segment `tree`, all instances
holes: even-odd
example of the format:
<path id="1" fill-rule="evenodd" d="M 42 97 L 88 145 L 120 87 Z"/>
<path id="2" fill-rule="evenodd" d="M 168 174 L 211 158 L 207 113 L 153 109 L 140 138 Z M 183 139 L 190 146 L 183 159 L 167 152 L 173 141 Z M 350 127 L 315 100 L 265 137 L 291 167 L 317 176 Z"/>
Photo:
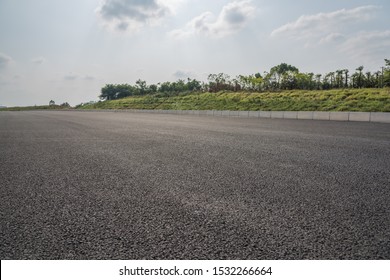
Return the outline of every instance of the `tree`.
<path id="1" fill-rule="evenodd" d="M 298 68 L 295 67 L 287 64 L 286 63 L 282 63 L 278 65 L 271 68 L 270 72 L 271 78 L 273 75 L 275 79 L 278 87 L 280 89 L 281 77 L 289 71 L 297 73 L 299 72 Z"/>
<path id="2" fill-rule="evenodd" d="M 241 89 L 246 90 L 250 90 L 251 85 L 250 84 L 250 80 L 248 76 L 242 75 L 237 76 L 237 80 L 236 78 L 238 84 L 239 84 Z"/>
<path id="3" fill-rule="evenodd" d="M 189 91 L 197 91 L 201 90 L 202 87 L 201 82 L 195 79 L 193 79 L 187 78 L 186 89 Z"/>
<path id="4" fill-rule="evenodd" d="M 343 79 L 343 70 L 336 70 L 336 86 L 337 88 L 341 88 L 342 87 Z"/>
<path id="5" fill-rule="evenodd" d="M 335 72 L 331 72 L 329 73 L 330 81 L 330 87 L 333 88 L 334 88 L 334 83 L 335 77 L 334 79 Z"/>
<path id="6" fill-rule="evenodd" d="M 367 71 L 365 75 L 366 77 L 364 86 L 370 88 L 374 86 L 374 82 L 372 78 L 373 78 L 373 77 L 370 71 Z"/>
<path id="7" fill-rule="evenodd" d="M 236 80 L 235 78 L 233 81 L 234 83 L 234 87 L 235 91 L 242 89 L 250 91 L 261 91 L 264 83 L 264 80 L 260 73 L 255 73 L 257 74 L 245 76 L 243 75 L 239 75 Z"/>
<path id="8" fill-rule="evenodd" d="M 316 88 L 317 90 L 321 89 L 321 76 L 323 75 L 319 74 L 317 74 L 315 75 L 316 79 Z"/>
<path id="9" fill-rule="evenodd" d="M 304 76 L 305 74 L 297 72 L 291 71 L 287 71 L 282 74 L 281 82 L 280 80 L 279 90 L 280 89 L 284 90 L 287 89 L 291 90 L 294 89 L 298 88 L 303 85 L 302 84 L 306 83 L 304 81 L 305 77 Z"/>
<path id="10" fill-rule="evenodd" d="M 158 88 L 158 86 L 154 84 L 150 85 L 149 84 L 148 91 L 150 93 L 156 93 Z"/>
<path id="11" fill-rule="evenodd" d="M 141 93 L 140 92 L 139 88 L 128 84 L 115 84 L 117 85 L 110 84 L 106 84 L 101 90 L 101 95 L 98 97 L 103 100 L 111 100 L 123 98 L 130 96 L 138 95 Z"/>
<path id="12" fill-rule="evenodd" d="M 175 93 L 176 92 L 182 92 L 186 91 L 186 84 L 184 80 L 182 79 L 181 79 L 177 80 L 177 81 L 173 83 Z"/>
<path id="13" fill-rule="evenodd" d="M 233 90 L 234 87 L 233 86 L 230 80 L 230 76 L 226 74 L 222 73 L 218 73 L 220 74 L 211 74 L 208 76 L 209 86 L 209 91 L 212 92 L 217 92 L 223 90 Z"/>
<path id="14" fill-rule="evenodd" d="M 164 82 L 160 84 L 159 85 L 158 91 L 161 92 L 166 93 L 171 91 L 171 83 L 169 82 Z"/>
<path id="15" fill-rule="evenodd" d="M 309 78 L 309 89 L 312 90 L 314 89 L 313 82 L 314 73 L 310 72 L 311 73 L 307 73 L 307 75 Z"/>
<path id="16" fill-rule="evenodd" d="M 390 61 L 389 59 L 385 59 L 385 67 L 382 67 L 382 81 L 383 79 L 382 86 L 390 87 Z"/>
<path id="17" fill-rule="evenodd" d="M 358 78 L 357 86 L 360 88 L 361 88 L 363 84 L 362 83 L 362 72 L 364 68 L 364 66 L 360 66 L 355 70 L 359 71 Z"/>
<path id="18" fill-rule="evenodd" d="M 141 95 L 143 95 L 147 93 L 147 90 L 148 88 L 146 83 L 147 82 L 140 79 L 139 78 L 136 82 L 136 86 L 138 87 L 139 93 Z"/>
<path id="19" fill-rule="evenodd" d="M 116 92 L 115 85 L 111 84 L 106 84 L 101 90 L 101 94 L 99 96 L 100 99 L 105 100 L 110 100 L 115 99 L 115 94 Z"/>
<path id="20" fill-rule="evenodd" d="M 359 73 L 355 72 L 354 75 L 353 73 L 351 77 L 352 81 L 352 88 L 358 88 L 359 86 L 359 82 L 358 84 L 359 78 Z"/>
<path id="21" fill-rule="evenodd" d="M 250 81 L 252 86 L 252 90 L 257 91 L 261 91 L 263 86 L 264 80 L 260 73 L 256 73 L 255 75 L 251 75 L 250 77 Z"/>
<path id="22" fill-rule="evenodd" d="M 54 106 L 55 105 L 55 101 L 51 100 L 49 102 L 49 106 Z"/>
<path id="23" fill-rule="evenodd" d="M 344 69 L 345 79 L 345 84 L 344 84 L 347 89 L 348 86 L 348 76 L 349 70 L 348 69 Z"/>
<path id="24" fill-rule="evenodd" d="M 322 85 L 322 88 L 326 90 L 329 89 L 333 88 L 333 84 L 334 72 L 331 72 L 327 73 L 324 77 Z"/>
<path id="25" fill-rule="evenodd" d="M 374 73 L 375 77 L 375 84 L 377 88 L 382 87 L 381 80 L 381 73 L 383 72 L 379 71 L 377 71 Z"/>
<path id="26" fill-rule="evenodd" d="M 232 90 L 236 92 L 241 90 L 242 88 L 241 84 L 240 83 L 238 76 L 237 78 L 235 78 L 232 80 L 234 88 L 234 89 Z"/>

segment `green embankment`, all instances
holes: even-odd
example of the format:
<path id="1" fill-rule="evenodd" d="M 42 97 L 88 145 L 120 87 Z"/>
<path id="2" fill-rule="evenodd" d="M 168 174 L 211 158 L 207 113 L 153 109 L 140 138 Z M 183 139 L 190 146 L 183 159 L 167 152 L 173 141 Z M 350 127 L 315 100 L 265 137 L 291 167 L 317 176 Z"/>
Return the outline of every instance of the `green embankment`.
<path id="1" fill-rule="evenodd" d="M 179 95 L 167 97 L 162 97 L 158 95 L 151 95 L 125 98 L 116 100 L 104 101 L 78 107 L 81 109 L 153 109 L 176 110 L 246 110 L 255 111 L 259 110 L 268 111 L 352 111 L 375 112 L 390 112 L 390 88 L 382 89 L 349 89 L 329 90 L 307 91 L 297 90 L 277 92 L 266 92 L 260 93 L 238 92 L 198 93 L 179 94 Z"/>
<path id="2" fill-rule="evenodd" d="M 264 92 L 260 93 L 242 92 L 225 92 L 211 93 L 205 92 L 175 94 L 174 96 L 163 97 L 159 94 L 131 97 L 116 100 L 104 101 L 75 107 L 78 109 L 153 109 L 176 110 L 245 110 L 256 111 L 260 110 L 267 111 L 350 111 L 373 112 L 390 112 L 390 88 L 378 89 L 349 89 L 306 91 L 298 90 L 275 92 Z M 43 105 L 41 106 L 18 107 L 0 108 L 0 111 L 15 111 L 57 109 L 59 110 L 70 109 L 67 107 Z"/>

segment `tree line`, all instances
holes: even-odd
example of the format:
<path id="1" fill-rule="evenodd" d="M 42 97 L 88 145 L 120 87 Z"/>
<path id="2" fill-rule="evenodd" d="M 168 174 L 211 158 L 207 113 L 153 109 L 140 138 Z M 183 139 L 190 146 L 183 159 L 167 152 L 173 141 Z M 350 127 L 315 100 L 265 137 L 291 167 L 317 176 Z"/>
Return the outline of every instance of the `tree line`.
<path id="1" fill-rule="evenodd" d="M 130 96 L 140 96 L 150 94 L 155 94 L 162 97 L 174 94 L 193 92 L 217 92 L 225 90 L 228 91 L 251 91 L 256 92 L 269 91 L 292 90 L 296 89 L 303 90 L 322 90 L 348 88 L 381 88 L 390 86 L 390 60 L 385 58 L 385 65 L 379 70 L 375 72 L 365 71 L 363 66 L 356 67 L 355 72 L 351 72 L 347 69 L 341 69 L 331 72 L 325 74 L 303 73 L 296 67 L 286 63 L 282 63 L 271 68 L 269 72 L 259 73 L 251 75 L 239 75 L 233 79 L 225 73 L 213 74 L 208 75 L 207 82 L 202 82 L 195 79 L 188 78 L 187 80 L 180 79 L 174 82 L 166 82 L 148 85 L 146 82 L 140 79 L 136 81 L 135 85 L 125 84 L 106 84 L 101 90 L 100 99 L 105 100 L 111 100 L 118 99 Z"/>

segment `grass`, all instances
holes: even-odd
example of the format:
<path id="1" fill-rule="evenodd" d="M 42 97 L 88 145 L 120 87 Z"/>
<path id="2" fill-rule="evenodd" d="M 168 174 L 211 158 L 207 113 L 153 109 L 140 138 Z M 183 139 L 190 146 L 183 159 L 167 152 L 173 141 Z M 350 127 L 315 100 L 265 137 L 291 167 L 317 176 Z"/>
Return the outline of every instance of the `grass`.
<path id="1" fill-rule="evenodd" d="M 298 90 L 275 92 L 249 93 L 250 92 L 229 92 L 207 93 L 199 92 L 167 97 L 161 97 L 157 95 L 151 95 L 135 97 L 130 97 L 118 100 L 104 101 L 79 107 L 79 109 L 153 109 L 176 110 L 235 110 L 256 111 L 260 110 L 267 111 L 350 111 L 373 112 L 390 112 L 390 88 L 382 89 L 346 89 L 328 90 L 308 91 Z"/>
<path id="2" fill-rule="evenodd" d="M 56 105 L 41 105 L 39 106 L 34 106 L 18 107 L 14 107 L 0 108 L 0 111 L 22 111 L 39 110 L 49 110 L 47 109 L 53 110 L 57 110 L 70 109 Z"/>

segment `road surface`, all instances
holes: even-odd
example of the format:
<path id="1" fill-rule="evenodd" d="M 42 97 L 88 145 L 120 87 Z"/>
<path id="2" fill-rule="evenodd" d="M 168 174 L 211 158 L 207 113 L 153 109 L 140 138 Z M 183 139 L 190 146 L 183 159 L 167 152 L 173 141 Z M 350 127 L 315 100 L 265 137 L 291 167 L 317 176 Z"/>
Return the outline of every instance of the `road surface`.
<path id="1" fill-rule="evenodd" d="M 233 118 L 136 113 L 92 112 L 29 111 L 25 112 L 0 112 L 0 255 L 1 259 L 390 259 L 390 124 L 375 123 Z"/>

